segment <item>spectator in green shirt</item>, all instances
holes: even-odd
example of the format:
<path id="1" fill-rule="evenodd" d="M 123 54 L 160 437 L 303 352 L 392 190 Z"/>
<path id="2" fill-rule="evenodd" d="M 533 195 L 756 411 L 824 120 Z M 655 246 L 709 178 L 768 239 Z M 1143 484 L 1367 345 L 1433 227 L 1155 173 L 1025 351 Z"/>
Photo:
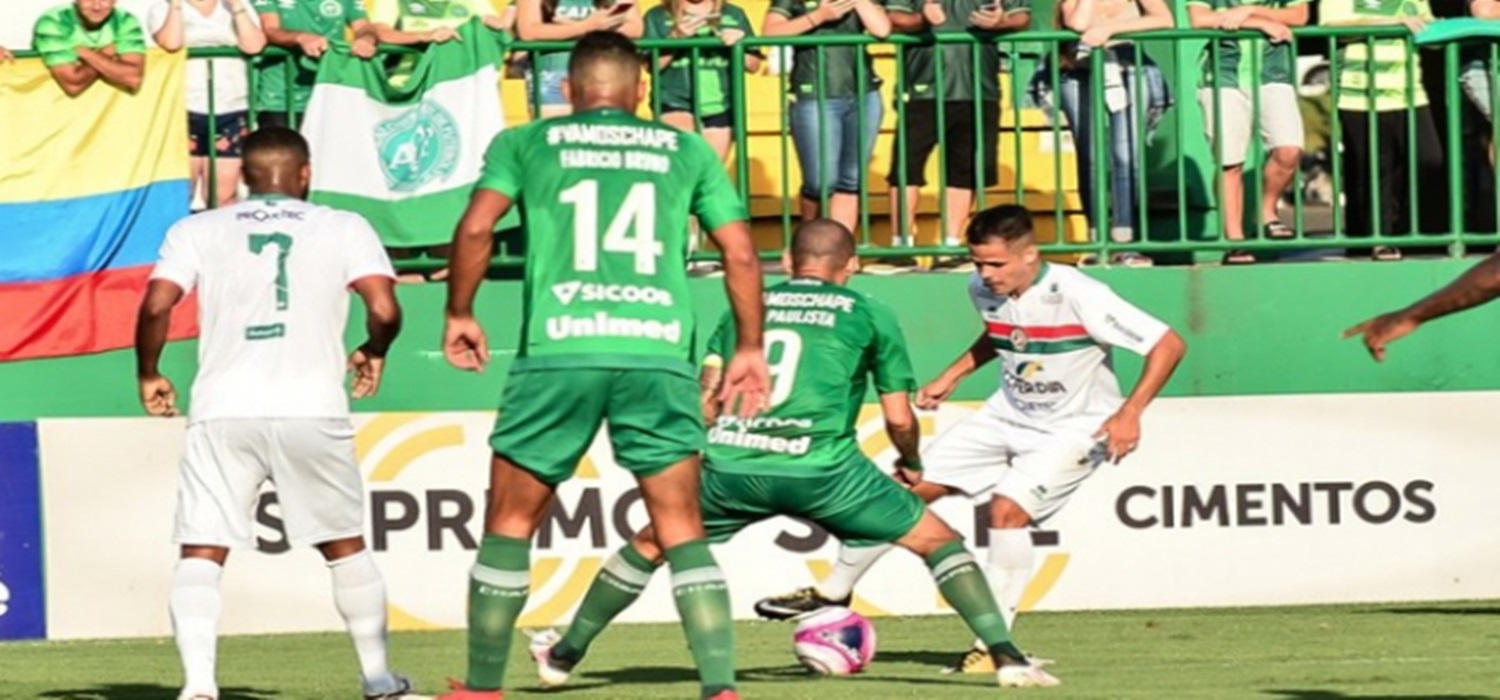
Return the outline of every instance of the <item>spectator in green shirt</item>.
<path id="1" fill-rule="evenodd" d="M 518 0 L 517 35 L 522 41 L 573 41 L 592 31 L 613 31 L 633 39 L 639 39 L 644 33 L 643 19 L 636 0 Z M 543 51 L 531 56 L 531 70 L 527 93 L 533 117 L 550 117 L 571 114 L 572 108 L 561 88 L 567 75 L 570 51 Z"/>
<path id="2" fill-rule="evenodd" d="M 315 61 L 329 49 L 329 41 L 343 40 L 346 27 L 355 33 L 349 51 L 356 56 L 367 60 L 375 55 L 379 35 L 376 26 L 368 20 L 361 0 L 252 0 L 269 44 L 287 49 L 302 56 L 263 58 L 257 67 L 258 83 L 255 104 L 258 114 L 258 126 L 292 127 L 307 106 L 316 76 Z"/>
<path id="3" fill-rule="evenodd" d="M 447 42 L 457 38 L 456 29 L 476 17 L 488 28 L 495 31 L 509 31 L 514 24 L 515 10 L 513 5 L 503 14 L 497 14 L 489 0 L 422 0 L 418 2 L 407 0 L 374 0 L 370 7 L 369 18 L 377 27 L 380 43 L 413 46 Z M 407 54 L 392 58 L 391 84 L 398 86 L 404 84 L 415 67 L 418 56 Z"/>
<path id="4" fill-rule="evenodd" d="M 800 191 L 802 219 L 832 218 L 852 231 L 859 230 L 859 193 L 883 116 L 878 78 L 864 46 L 841 46 L 828 48 L 800 47 L 794 49 L 791 82 L 790 129 L 804 182 Z M 891 35 L 891 22 L 884 6 L 886 0 L 773 0 L 761 28 L 764 36 L 840 36 L 869 34 L 880 40 Z M 828 210 L 821 210 L 826 197 Z"/>
<path id="5" fill-rule="evenodd" d="M 1438 204 L 1444 195 L 1436 188 L 1446 184 L 1442 147 L 1421 76 L 1421 56 L 1413 55 L 1409 37 L 1352 39 L 1344 44 L 1334 77 L 1341 82 L 1337 106 L 1342 136 L 1342 178 L 1347 236 L 1368 238 L 1404 235 L 1414 230 L 1436 232 L 1446 227 Z M 1415 36 L 1434 16 L 1427 0 L 1320 0 L 1321 24 L 1340 26 L 1404 26 Z M 1376 244 L 1369 251 L 1376 260 L 1399 260 L 1402 253 L 1393 246 Z M 1418 198 L 1426 203 L 1418 208 L 1410 197 L 1412 178 L 1416 178 Z M 1408 164 L 1414 150 L 1417 172 L 1409 172 Z"/>
<path id="6" fill-rule="evenodd" d="M 684 131 L 699 131 L 722 159 L 727 158 L 731 142 L 735 97 L 732 93 L 731 54 L 730 48 L 745 36 L 753 36 L 753 28 L 747 15 L 739 6 L 718 0 L 667 0 L 651 10 L 644 17 L 646 38 L 684 38 L 710 36 L 719 38 L 726 48 L 699 50 L 695 66 L 693 52 L 663 50 L 658 57 L 658 73 L 653 82 L 653 106 L 661 121 Z M 745 70 L 753 74 L 760 70 L 762 56 L 758 50 L 752 49 L 746 53 Z"/>
<path id="7" fill-rule="evenodd" d="M 977 189 L 998 184 L 998 141 L 1000 102 L 1000 48 L 995 41 L 997 33 L 1025 29 L 1032 21 L 1030 0 L 889 0 L 888 5 L 893 31 L 909 34 L 974 32 L 980 45 L 953 44 L 900 47 L 905 57 L 904 94 L 896 96 L 907 103 L 891 157 L 892 170 L 888 177 L 893 231 L 908 244 L 915 236 L 920 189 L 925 183 L 926 164 L 932 152 L 941 144 L 940 161 L 945 172 L 946 227 L 943 233 L 943 245 L 960 246 L 963 229 Z M 979 75 L 974 74 L 974 51 L 978 50 Z M 943 79 L 938 83 L 936 64 L 942 63 Z M 904 222 L 897 203 L 904 196 Z M 943 102 L 942 119 L 939 123 L 937 104 Z M 904 170 L 901 155 L 902 145 L 905 149 Z"/>
<path id="8" fill-rule="evenodd" d="M 129 12 L 115 9 L 115 0 L 77 0 L 72 4 L 61 5 L 46 12 L 34 24 L 33 45 L 61 89 L 70 96 L 76 96 L 100 80 L 131 93 L 138 90 L 143 80 L 146 44 L 144 32 L 139 21 Z"/>
<path id="9" fill-rule="evenodd" d="M 1244 241 L 1244 166 L 1253 129 L 1257 125 L 1270 155 L 1264 166 L 1260 220 L 1265 238 L 1290 238 L 1295 233 L 1279 220 L 1278 203 L 1299 168 L 1304 139 L 1291 45 L 1291 27 L 1307 25 L 1309 15 L 1308 0 L 1188 0 L 1188 8 L 1193 28 L 1260 31 L 1267 40 L 1224 38 L 1205 48 L 1203 84 L 1198 96 L 1208 137 L 1214 144 L 1222 172 L 1220 211 L 1227 240 Z M 1253 264 L 1256 258 L 1247 250 L 1229 250 L 1222 261 L 1226 264 Z M 1254 74 L 1254 52 L 1261 52 L 1259 77 Z"/>

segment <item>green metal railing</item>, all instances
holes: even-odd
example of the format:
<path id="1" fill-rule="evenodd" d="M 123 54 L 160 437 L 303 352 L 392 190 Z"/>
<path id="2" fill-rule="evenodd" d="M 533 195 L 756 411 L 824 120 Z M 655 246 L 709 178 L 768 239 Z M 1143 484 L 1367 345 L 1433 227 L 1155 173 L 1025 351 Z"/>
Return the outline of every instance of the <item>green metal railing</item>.
<path id="1" fill-rule="evenodd" d="M 797 219 L 798 184 L 792 181 L 790 164 L 796 149 L 790 135 L 790 65 L 774 78 L 778 95 L 785 96 L 775 131 L 752 131 L 746 59 L 750 54 L 810 49 L 819 69 L 812 99 L 826 100 L 830 70 L 851 70 L 858 86 L 868 77 L 863 59 L 848 67 L 834 60 L 833 50 L 877 51 L 876 62 L 894 66 L 894 80 L 882 90 L 882 103 L 893 106 L 896 124 L 890 165 L 897 194 L 886 203 L 893 214 L 892 246 L 875 242 L 873 175 L 867 161 L 860 167 L 858 235 L 861 255 L 872 258 L 921 255 L 963 255 L 962 248 L 941 245 L 913 246 L 906 201 L 908 153 L 906 119 L 910 103 L 897 97 L 908 93 L 906 67 L 912 51 L 941 49 L 956 44 L 997 49 L 1011 84 L 1002 87 L 999 133 L 983 134 L 981 51 L 970 50 L 970 105 L 946 100 L 945 76 L 954 66 L 935 60 L 933 101 L 939 126 L 954 108 L 973 108 L 975 182 L 984 183 L 983 163 L 992 158 L 1014 170 L 1010 187 L 979 187 L 973 196 L 976 208 L 1003 202 L 1031 203 L 1050 194 L 1050 206 L 1032 206 L 1033 210 L 1050 214 L 1058 234 L 1043 248 L 1050 253 L 1087 253 L 1107 259 L 1112 253 L 1187 254 L 1242 249 L 1265 254 L 1312 249 L 1441 246 L 1451 255 L 1462 255 L 1470 245 L 1495 245 L 1495 230 L 1472 230 L 1472 184 L 1466 176 L 1463 96 L 1459 93 L 1460 45 L 1441 48 L 1444 92 L 1431 98 L 1445 100 L 1443 197 L 1423 201 L 1423 191 L 1437 183 L 1420 181 L 1417 107 L 1404 108 L 1407 217 L 1390 231 L 1382 223 L 1380 196 L 1368 198 L 1373 230 L 1351 230 L 1340 198 L 1353 178 L 1360 178 L 1375 193 L 1381 188 L 1380 114 L 1365 112 L 1371 168 L 1361 173 L 1344 172 L 1339 151 L 1344 132 L 1337 108 L 1331 121 L 1330 156 L 1332 187 L 1331 225 L 1325 231 L 1309 223 L 1301 167 L 1292 180 L 1292 237 L 1280 241 L 1256 238 L 1265 225 L 1259 207 L 1265 150 L 1260 144 L 1259 90 L 1252 89 L 1252 118 L 1243 192 L 1247 240 L 1226 240 L 1214 201 L 1193 201 L 1188 180 L 1193 175 L 1212 177 L 1215 203 L 1225 198 L 1220 162 L 1224 146 L 1223 93 L 1213 90 L 1213 147 L 1201 149 L 1202 128 L 1193 133 L 1198 78 L 1206 68 L 1215 77 L 1224 58 L 1220 38 L 1250 39 L 1251 77 L 1259 83 L 1262 34 L 1167 29 L 1128 36 L 1142 47 L 1123 66 L 1130 121 L 1140 131 L 1148 118 L 1147 53 L 1164 49 L 1177 51 L 1179 76 L 1166 82 L 1175 96 L 1170 134 L 1178 155 L 1165 169 L 1172 177 L 1148 179 L 1158 165 L 1143 133 L 1130 140 L 1138 176 L 1134 180 L 1134 236 L 1130 242 L 1111 241 L 1108 208 L 1118 200 L 1108 171 L 1111 158 L 1105 81 L 1091 77 L 1105 75 L 1108 54 L 1095 49 L 1081 66 L 1063 69 L 1064 47 L 1078 40 L 1073 32 L 1051 31 L 990 34 L 894 35 L 881 41 L 867 36 L 746 37 L 728 48 L 716 37 L 640 40 L 654 86 L 667 70 L 687 70 L 695 106 L 705 99 L 699 77 L 705 60 L 726 61 L 735 177 L 741 194 L 762 219 L 779 219 L 783 244 Z M 1056 100 L 1069 79 L 1088 92 L 1090 113 L 1089 153 L 1077 156 L 1091 160 L 1091 201 L 1073 207 L 1064 188 L 1064 158 L 1053 156 L 1050 193 L 1027 177 L 1029 158 L 1022 141 L 1028 133 L 1060 145 L 1065 127 L 1061 117 L 1041 128 L 1025 126 L 1030 99 L 1022 93 L 1032 75 Z M 1335 108 L 1343 97 L 1341 47 L 1388 38 L 1407 43 L 1406 84 L 1408 106 L 1417 89 L 1417 50 L 1403 27 L 1309 27 L 1295 31 L 1293 56 L 1303 42 L 1316 42 L 1331 61 L 1331 99 Z M 938 129 L 936 219 L 941 231 L 968 212 L 949 211 L 946 200 L 949 133 Z M 752 161 L 770 137 L 778 140 L 779 182 L 752 187 Z M 1420 213 L 1428 206 L 1447 206 L 1445 231 L 1422 230 Z M 570 42 L 512 42 L 506 49 L 530 53 L 567 50 Z M 502 266 L 520 263 L 520 250 L 504 242 L 494 262 Z M 1068 221 L 1088 217 L 1086 240 L 1067 240 Z M 191 57 L 239 57 L 237 50 L 191 49 Z M 283 60 L 290 107 L 297 60 Z M 408 270 L 441 267 L 442 260 L 401 261 Z M 667 52 L 689 61 L 686 69 L 661 66 Z M 817 154 L 822 174 L 835 166 L 826 147 Z M 857 130 L 868 123 L 862 100 L 855 100 Z M 542 86 L 534 80 L 528 95 L 536 114 Z M 217 191 L 212 163 L 206 193 L 212 207 Z M 819 109 L 818 129 L 825 145 L 831 128 Z M 256 71 L 251 70 L 252 124 L 256 122 Z M 1500 50 L 1490 45 L 1488 67 L 1493 80 Z M 290 57 L 286 51 L 271 47 L 259 61 Z M 821 188 L 818 204 L 826 213 L 832 192 Z M 651 98 L 652 113 L 661 114 L 662 97 L 658 91 Z M 411 53 L 413 49 L 382 46 L 381 54 Z M 1500 213 L 1500 187 L 1496 187 L 1490 210 Z M 1491 141 L 1500 140 L 1500 126 L 1490 124 Z M 1491 90 L 1492 107 L 1500 108 L 1500 91 Z M 1007 136 L 1012 147 L 1008 159 L 1000 157 Z M 709 260 L 716 255 L 705 249 L 694 257 Z M 1364 66 L 1372 69 L 1374 50 Z"/>

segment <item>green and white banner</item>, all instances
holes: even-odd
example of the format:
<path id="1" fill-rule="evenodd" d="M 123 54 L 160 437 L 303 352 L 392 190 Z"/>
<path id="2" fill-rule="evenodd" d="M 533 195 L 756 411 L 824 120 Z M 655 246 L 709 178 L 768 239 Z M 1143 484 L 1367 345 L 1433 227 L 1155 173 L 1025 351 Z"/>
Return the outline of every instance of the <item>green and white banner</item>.
<path id="1" fill-rule="evenodd" d="M 312 149 L 312 201 L 361 214 L 371 222 L 389 247 L 427 246 L 448 242 L 480 172 L 484 153 L 491 139 L 505 126 L 498 88 L 499 35 L 472 21 L 459 29 L 459 40 L 431 45 L 416 63 L 413 73 L 399 86 L 393 85 L 381 59 L 363 60 L 337 49 L 323 56 L 303 129 Z"/>

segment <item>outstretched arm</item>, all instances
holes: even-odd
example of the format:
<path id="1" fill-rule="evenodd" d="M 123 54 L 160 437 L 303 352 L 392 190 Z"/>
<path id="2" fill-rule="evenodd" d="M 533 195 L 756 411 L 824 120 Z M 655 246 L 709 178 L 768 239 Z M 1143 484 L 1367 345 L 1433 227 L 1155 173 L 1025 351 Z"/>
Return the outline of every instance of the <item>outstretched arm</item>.
<path id="1" fill-rule="evenodd" d="M 1345 331 L 1344 338 L 1361 335 L 1369 352 L 1378 361 L 1384 361 L 1386 345 L 1415 331 L 1422 323 L 1487 303 L 1500 296 L 1500 254 L 1494 254 L 1474 266 L 1447 286 L 1407 307 L 1372 318 Z"/>

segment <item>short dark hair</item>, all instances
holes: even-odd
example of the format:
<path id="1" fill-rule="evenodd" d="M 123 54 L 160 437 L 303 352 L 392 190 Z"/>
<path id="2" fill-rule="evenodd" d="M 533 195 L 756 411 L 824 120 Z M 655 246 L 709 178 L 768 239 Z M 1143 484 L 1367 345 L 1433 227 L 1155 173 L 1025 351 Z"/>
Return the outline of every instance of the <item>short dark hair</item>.
<path id="1" fill-rule="evenodd" d="M 570 79 L 577 80 L 583 78 L 596 64 L 605 63 L 612 64 L 625 72 L 639 75 L 643 66 L 640 54 L 635 42 L 623 35 L 612 31 L 591 31 L 579 38 L 571 51 L 568 68 Z"/>
<path id="2" fill-rule="evenodd" d="M 299 168 L 310 160 L 309 146 L 304 137 L 296 131 L 285 127 L 264 127 L 248 135 L 242 145 L 242 167 L 246 184 L 253 190 L 273 177 L 272 173 L 280 168 L 294 167 Z"/>
<path id="3" fill-rule="evenodd" d="M 248 159 L 254 152 L 282 152 L 305 160 L 309 159 L 309 146 L 304 137 L 296 131 L 285 127 L 271 126 L 258 129 L 247 136 L 242 145 L 242 156 Z"/>
<path id="4" fill-rule="evenodd" d="M 815 260 L 823 261 L 836 268 L 845 265 L 855 255 L 856 249 L 853 235 L 848 228 L 838 221 L 827 219 L 813 219 L 799 224 L 794 232 L 791 245 L 791 252 L 794 266 L 801 266 Z"/>
<path id="5" fill-rule="evenodd" d="M 1013 204 L 1002 204 L 978 212 L 971 219 L 966 230 L 966 242 L 971 245 L 979 245 L 998 239 L 1010 243 L 1032 235 L 1034 231 L 1033 221 L 1029 210 L 1022 206 Z"/>

